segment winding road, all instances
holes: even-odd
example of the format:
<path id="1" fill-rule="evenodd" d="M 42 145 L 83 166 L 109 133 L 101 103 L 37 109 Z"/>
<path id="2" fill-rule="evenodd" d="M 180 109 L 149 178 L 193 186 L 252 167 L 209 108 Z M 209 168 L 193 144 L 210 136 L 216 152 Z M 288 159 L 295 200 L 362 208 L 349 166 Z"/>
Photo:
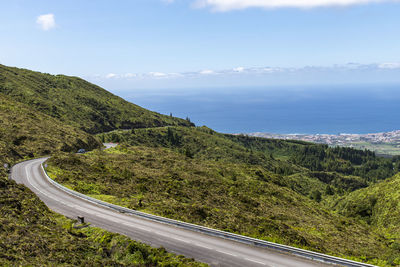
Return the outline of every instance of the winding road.
<path id="1" fill-rule="evenodd" d="M 77 218 L 77 216 L 84 216 L 85 220 L 95 226 L 125 235 L 135 240 L 157 247 L 163 246 L 167 251 L 183 255 L 214 266 L 291 266 L 295 267 L 308 266 L 329 266 L 323 263 L 265 248 L 257 247 L 226 239 L 188 230 L 175 226 L 157 222 L 136 216 L 122 213 L 69 194 L 49 182 L 41 166 L 47 158 L 42 158 L 23 162 L 16 165 L 12 168 L 12 179 L 18 183 L 23 184 L 29 188 L 52 210 L 71 218 Z"/>

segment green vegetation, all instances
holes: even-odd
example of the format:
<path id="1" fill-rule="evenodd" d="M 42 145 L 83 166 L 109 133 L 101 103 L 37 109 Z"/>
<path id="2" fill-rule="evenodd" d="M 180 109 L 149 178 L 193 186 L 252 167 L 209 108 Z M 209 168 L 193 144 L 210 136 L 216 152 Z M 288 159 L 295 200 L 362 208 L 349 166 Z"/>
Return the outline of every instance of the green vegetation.
<path id="1" fill-rule="evenodd" d="M 383 143 L 360 142 L 356 142 L 348 144 L 356 149 L 360 149 L 364 150 L 365 149 L 373 151 L 380 155 L 391 156 L 395 156 L 400 155 L 400 145 L 398 142 L 390 143 Z"/>
<path id="2" fill-rule="evenodd" d="M 32 111 L 38 111 L 53 117 L 65 124 L 69 124 L 90 133 L 96 133 L 105 132 L 117 129 L 125 129 L 151 127 L 171 125 L 181 125 L 185 126 L 192 125 L 189 121 L 152 112 L 124 100 L 99 87 L 77 77 L 70 77 L 62 75 L 55 75 L 45 74 L 28 70 L 9 67 L 0 65 L 0 93 L 10 96 L 13 100 L 21 102 L 29 106 Z"/>
<path id="3" fill-rule="evenodd" d="M 149 266 L 206 266 L 188 259 L 168 253 L 162 248 L 157 249 L 131 240 L 121 235 L 115 234 L 93 227 L 86 227 L 79 230 L 73 227 L 73 221 L 67 219 L 50 211 L 31 191 L 24 187 L 7 180 L 2 176 L 0 180 L 0 266 L 14 266 L 18 265 L 29 266 L 56 266 L 60 265 L 67 266 Z"/>
<path id="4" fill-rule="evenodd" d="M 259 138 L 255 138 L 244 136 L 240 136 L 225 135 L 229 138 L 241 143 L 247 148 L 268 153 L 278 153 L 277 157 L 284 156 L 289 162 L 306 168 L 315 172 L 334 172 L 346 175 L 357 176 L 361 177 L 364 183 L 374 182 L 378 180 L 387 178 L 393 176 L 400 169 L 393 169 L 393 164 L 397 161 L 397 157 L 394 160 L 386 158 L 378 157 L 372 152 L 368 150 L 358 150 L 353 148 L 341 147 L 330 147 L 326 145 L 316 144 L 299 141 L 269 139 Z M 321 179 L 329 179 L 325 177 Z"/>
<path id="5" fill-rule="evenodd" d="M 143 109 L 79 78 L 45 74 L 0 65 L 0 162 L 11 164 L 23 159 L 52 154 L 48 171 L 56 180 L 80 192 L 114 203 L 159 215 L 272 241 L 381 265 L 400 265 L 400 210 L 399 206 L 400 176 L 389 177 L 400 171 L 400 157 L 382 158 L 367 150 L 362 151 L 349 148 L 335 148 L 298 141 L 273 140 L 236 135 L 220 134 L 206 127 L 194 127 L 190 121 L 163 115 Z M 0 167 L 0 265 L 90 265 L 199 266 L 194 261 L 170 254 L 163 249 L 154 249 L 122 236 L 91 227 L 76 229 L 71 221 L 48 210 L 40 200 L 26 188 L 8 180 L 6 170 Z M 86 154 L 74 154 L 80 147 L 89 150 L 101 147 L 101 142 L 121 142 L 119 147 L 103 151 L 98 149 Z"/>
<path id="6" fill-rule="evenodd" d="M 400 257 L 400 177 L 400 173 L 391 178 L 366 188 L 355 191 L 335 201 L 333 205 L 337 211 L 346 216 L 358 218 L 364 221 L 368 224 L 382 232 L 389 238 L 391 239 L 391 246 L 398 248 L 398 257 Z"/>
<path id="7" fill-rule="evenodd" d="M 98 148 L 102 146 L 98 139 L 80 130 L 68 125 L 63 125 L 55 119 L 44 114 L 33 111 L 24 105 L 14 101 L 8 97 L 0 94 L 0 147 L 2 163 L 8 162 L 8 163 L 28 157 L 33 157 L 49 155 L 56 151 L 76 152 L 80 148 L 84 148 L 89 149 Z"/>
<path id="8" fill-rule="evenodd" d="M 78 191 L 110 202 L 159 215 L 272 241 L 384 265 L 397 254 L 397 250 L 390 246 L 391 240 L 365 222 L 330 211 L 332 200 L 373 182 L 373 170 L 379 169 L 388 176 L 393 170 L 393 160 L 377 158 L 372 152 L 349 149 L 336 149 L 308 143 L 225 135 L 217 133 L 205 127 L 162 127 L 149 129 L 137 129 L 130 131 L 116 131 L 98 135 L 104 141 L 121 142 L 119 147 L 105 151 L 96 151 L 82 155 L 60 154 L 50 159 L 48 172 L 56 180 Z M 316 157 L 321 159 L 317 169 L 313 164 Z M 347 168 L 332 164 L 336 161 L 346 164 Z"/>
<path id="9" fill-rule="evenodd" d="M 189 128 L 185 127 L 161 127 L 163 128 L 140 129 L 129 131 L 115 131 L 98 135 L 103 142 L 120 142 L 131 146 L 164 147 L 198 160 L 212 160 L 233 163 L 244 163 L 259 166 L 275 174 L 288 177 L 285 181 L 287 185 L 297 192 L 309 196 L 315 189 L 324 191 L 327 185 L 331 186 L 334 191 L 342 194 L 347 191 L 352 191 L 366 186 L 372 182 L 390 177 L 397 172 L 400 161 L 396 158 L 390 159 L 378 157 L 371 151 L 361 151 L 349 148 L 331 148 L 327 146 L 298 141 L 291 141 L 250 137 L 242 135 L 226 135 L 218 133 L 206 127 Z"/>
<path id="10" fill-rule="evenodd" d="M 67 266 L 203 266 L 204 265 L 174 254 L 167 253 L 164 248 L 156 249 L 123 236 L 92 227 L 86 227 L 79 230 L 73 227 L 73 222 L 52 212 L 27 188 L 7 179 L 8 174 L 2 164 L 7 163 L 11 165 L 20 160 L 49 155 L 59 151 L 75 153 L 80 147 L 89 150 L 103 146 L 98 138 L 90 134 L 91 132 L 128 127 L 138 127 L 160 125 L 190 125 L 187 121 L 165 116 L 142 109 L 78 78 L 42 74 L 0 65 L 0 266 L 56 266 L 60 265 Z"/>
<path id="11" fill-rule="evenodd" d="M 370 186 L 353 192 L 334 201 L 331 204 L 334 209 L 345 216 L 356 218 L 364 222 L 377 232 L 381 233 L 386 239 L 390 241 L 388 246 L 397 252 L 388 258 L 388 262 L 398 265 L 400 265 L 400 174 L 398 174 L 393 177 Z"/>

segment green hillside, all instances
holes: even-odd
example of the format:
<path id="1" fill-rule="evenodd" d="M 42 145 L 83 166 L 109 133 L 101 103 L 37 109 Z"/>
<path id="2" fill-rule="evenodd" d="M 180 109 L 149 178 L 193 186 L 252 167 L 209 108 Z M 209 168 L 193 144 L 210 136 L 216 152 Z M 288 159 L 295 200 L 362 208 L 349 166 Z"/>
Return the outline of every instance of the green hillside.
<path id="1" fill-rule="evenodd" d="M 187 258 L 168 253 L 162 248 L 158 249 L 133 241 L 123 236 L 92 227 L 86 227 L 79 230 L 74 228 L 72 221 L 50 211 L 35 194 L 25 187 L 9 180 L 7 171 L 3 166 L 4 162 L 10 165 L 24 159 L 50 155 L 60 151 L 75 153 L 80 148 L 91 150 L 103 146 L 98 138 L 80 129 L 88 131 L 105 127 L 120 127 L 123 117 L 132 114 L 137 114 L 129 122 L 138 122 L 142 127 L 146 123 L 158 125 L 156 118 L 164 116 L 143 110 L 143 119 L 139 112 L 143 109 L 126 102 L 77 78 L 59 77 L 6 67 L 0 65 L 0 266 L 140 266 L 205 266 Z M 96 111 L 96 106 L 79 104 L 85 94 L 96 99 L 97 95 L 109 96 L 112 108 Z M 160 124 L 189 124 L 185 121 L 167 117 L 159 120 Z M 113 112 L 120 112 L 121 116 L 105 122 L 104 118 L 113 116 Z M 65 102 L 61 109 L 56 109 L 59 104 L 55 99 Z M 100 117 L 94 117 L 97 111 Z M 66 83 L 63 87 L 58 82 Z M 52 81 L 58 84 L 52 86 Z"/>
<path id="2" fill-rule="evenodd" d="M 13 181 L 8 180 L 8 175 L 3 166 L 5 162 L 12 164 L 18 160 L 34 156 L 47 155 L 61 149 L 79 147 L 95 147 L 100 145 L 97 140 L 85 133 L 68 126 L 61 126 L 51 117 L 31 112 L 18 103 L 14 103 L 8 99 L 4 102 L 4 97 L 0 96 L 1 131 L 0 152 L 0 266 L 81 266 L 85 265 L 98 266 L 204 266 L 189 259 L 168 253 L 163 249 L 155 249 L 117 234 L 113 234 L 97 228 L 89 227 L 78 230 L 73 228 L 73 222 L 60 215 L 53 213 L 41 202 L 37 196 L 24 186 L 18 185 Z"/>
<path id="3" fill-rule="evenodd" d="M 328 185 L 333 188 L 335 192 L 340 194 L 367 186 L 374 181 L 383 179 L 393 176 L 397 171 L 399 158 L 391 159 L 376 157 L 371 151 L 363 151 L 347 148 L 330 148 L 325 145 L 294 141 L 269 139 L 236 135 L 220 134 L 206 127 L 189 128 L 185 127 L 162 127 L 164 128 L 137 129 L 130 131 L 115 131 L 98 135 L 103 142 L 120 142 L 133 146 L 160 147 L 169 148 L 180 153 L 199 160 L 209 160 L 222 161 L 230 163 L 244 163 L 259 166 L 275 174 L 286 177 L 285 182 L 294 190 L 306 196 L 314 190 L 319 190 L 322 194 Z"/>
<path id="4" fill-rule="evenodd" d="M 378 231 L 382 232 L 387 236 L 392 239 L 392 246 L 397 248 L 400 256 L 400 173 L 391 178 L 366 188 L 355 191 L 335 202 L 335 207 L 338 211 L 346 216 L 358 218 L 366 222 Z"/>
<path id="5" fill-rule="evenodd" d="M 53 75 L 41 73 L 23 69 L 8 67 L 0 64 L 0 93 L 10 96 L 13 100 L 21 102 L 27 105 L 32 109 L 43 113 L 53 117 L 64 123 L 77 127 L 89 133 L 96 133 L 105 132 L 117 129 L 124 129 L 153 127 L 171 125 L 178 125 L 187 126 L 192 124 L 185 120 L 159 114 L 145 109 L 124 100 L 97 86 L 77 77 L 70 77 L 62 75 Z"/>
<path id="6" fill-rule="evenodd" d="M 78 191 L 110 202 L 159 215 L 277 242 L 340 256 L 369 261 L 380 265 L 391 264 L 397 257 L 397 251 L 390 246 L 391 242 L 383 233 L 373 231 L 370 225 L 352 217 L 335 213 L 330 207 L 332 200 L 372 183 L 371 178 L 374 170 L 380 170 L 388 176 L 393 170 L 392 159 L 381 159 L 366 151 L 342 149 L 331 149 L 325 146 L 302 142 L 295 142 L 219 134 L 205 127 L 162 127 L 127 131 L 116 131 L 98 135 L 101 140 L 121 142 L 119 147 L 105 151 L 96 151 L 83 155 L 60 154 L 50 159 L 49 172 L 56 180 Z M 320 165 L 316 170 L 312 164 L 319 153 Z M 348 166 L 344 170 L 336 161 Z M 85 177 L 84 181 L 77 177 Z"/>
<path id="7" fill-rule="evenodd" d="M 107 201 L 159 215 L 321 252 L 368 262 L 383 266 L 400 265 L 400 250 L 397 196 L 399 177 L 389 178 L 400 170 L 400 158 L 381 158 L 371 152 L 345 148 L 335 148 L 303 142 L 257 138 L 240 135 L 220 134 L 206 127 L 194 127 L 189 121 L 155 113 L 130 103 L 80 78 L 45 74 L 0 65 L 0 162 L 12 164 L 24 159 L 51 154 L 48 172 L 58 181 L 78 191 Z M 33 193 L 24 187 L 8 180 L 5 168 L 0 168 L 0 265 L 111 265 L 115 266 L 134 265 L 198 266 L 195 262 L 167 253 L 162 249 L 154 249 L 121 236 L 91 227 L 78 230 L 72 227 L 72 222 L 48 210 Z M 117 148 L 101 151 L 101 142 L 121 142 Z M 84 154 L 74 154 L 80 148 L 94 151 Z"/>
<path id="8" fill-rule="evenodd" d="M 91 149 L 100 148 L 102 145 L 98 139 L 87 133 L 68 125 L 63 124 L 54 118 L 31 109 L 26 105 L 13 101 L 10 97 L 0 94 L 0 159 L 4 162 L 10 163 L 28 157 L 33 157 L 49 155 L 56 151 L 75 152 L 80 148 Z"/>

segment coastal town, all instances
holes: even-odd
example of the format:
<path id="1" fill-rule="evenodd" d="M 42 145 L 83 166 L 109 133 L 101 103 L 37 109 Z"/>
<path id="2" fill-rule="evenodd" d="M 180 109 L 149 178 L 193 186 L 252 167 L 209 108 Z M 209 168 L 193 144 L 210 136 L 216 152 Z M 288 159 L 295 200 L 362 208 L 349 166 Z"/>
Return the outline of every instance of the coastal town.
<path id="1" fill-rule="evenodd" d="M 339 146 L 352 147 L 360 149 L 368 149 L 374 151 L 378 154 L 394 156 L 392 155 L 400 155 L 400 130 L 394 130 L 396 131 L 362 134 L 351 134 L 343 133 L 335 135 L 331 134 L 278 134 L 258 132 L 246 134 L 252 136 L 267 138 L 291 140 L 298 140 L 310 142 L 326 144 L 330 146 Z"/>

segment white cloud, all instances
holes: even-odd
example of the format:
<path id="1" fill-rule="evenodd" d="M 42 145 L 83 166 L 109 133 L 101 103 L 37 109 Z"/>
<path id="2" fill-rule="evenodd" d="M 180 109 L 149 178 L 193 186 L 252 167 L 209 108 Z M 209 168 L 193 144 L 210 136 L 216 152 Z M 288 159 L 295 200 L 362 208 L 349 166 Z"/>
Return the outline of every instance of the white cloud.
<path id="1" fill-rule="evenodd" d="M 279 8 L 283 7 L 302 8 L 309 8 L 331 6 L 342 6 L 357 5 L 371 3 L 394 2 L 398 2 L 398 0 L 197 0 L 193 6 L 201 8 L 208 7 L 215 11 L 226 11 L 243 9 L 250 8 Z"/>
<path id="2" fill-rule="evenodd" d="M 149 75 L 157 78 L 166 77 L 167 75 L 166 73 L 158 72 L 150 72 Z"/>
<path id="3" fill-rule="evenodd" d="M 207 75 L 214 74 L 214 71 L 212 70 L 203 70 L 199 72 L 199 73 L 203 75 Z"/>
<path id="4" fill-rule="evenodd" d="M 36 23 L 40 26 L 42 30 L 47 31 L 56 27 L 55 19 L 54 14 L 45 14 L 37 17 Z"/>
<path id="5" fill-rule="evenodd" d="M 318 73 L 341 72 L 339 73 L 363 71 L 368 70 L 372 71 L 377 70 L 396 70 L 400 71 L 400 62 L 393 62 L 391 63 L 385 63 L 363 64 L 356 63 L 338 64 L 330 66 L 318 66 L 290 67 L 246 67 L 238 67 L 229 69 L 217 70 L 213 70 L 207 69 L 199 71 L 175 73 L 161 72 L 153 72 L 134 74 L 136 73 L 130 73 L 120 74 L 110 73 L 100 77 L 96 76 L 95 78 L 118 79 L 141 79 L 139 80 L 148 79 L 171 79 L 204 77 L 208 75 L 219 76 L 230 75 L 255 76 L 253 75 L 262 76 L 273 76 L 278 74 L 293 73 L 310 73 L 314 72 Z"/>
<path id="6" fill-rule="evenodd" d="M 137 76 L 135 73 L 125 73 L 127 74 L 123 74 L 122 77 L 127 78 L 133 78 Z"/>
<path id="7" fill-rule="evenodd" d="M 266 68 L 262 68 L 261 71 L 261 72 L 266 73 L 274 73 L 282 71 L 282 69 L 280 68 L 264 67 Z M 289 68 L 288 71 L 290 71 Z"/>
<path id="8" fill-rule="evenodd" d="M 382 63 L 377 66 L 381 69 L 399 69 L 400 67 L 400 62 L 394 62 L 390 63 Z"/>
<path id="9" fill-rule="evenodd" d="M 119 75 L 112 73 L 110 73 L 106 75 L 105 78 L 109 79 L 114 78 L 115 78 Z"/>
<path id="10" fill-rule="evenodd" d="M 239 72 L 239 73 L 244 71 L 246 69 L 243 67 L 236 67 L 238 68 L 234 68 L 233 71 L 235 72 Z"/>
<path id="11" fill-rule="evenodd" d="M 140 73 L 142 74 L 130 73 L 129 72 L 123 74 L 109 73 L 105 75 L 93 75 L 92 78 L 119 79 L 117 80 L 126 79 L 156 79 L 171 78 L 175 78 L 184 76 L 184 74 L 182 73 L 170 73 L 156 72 Z"/>

